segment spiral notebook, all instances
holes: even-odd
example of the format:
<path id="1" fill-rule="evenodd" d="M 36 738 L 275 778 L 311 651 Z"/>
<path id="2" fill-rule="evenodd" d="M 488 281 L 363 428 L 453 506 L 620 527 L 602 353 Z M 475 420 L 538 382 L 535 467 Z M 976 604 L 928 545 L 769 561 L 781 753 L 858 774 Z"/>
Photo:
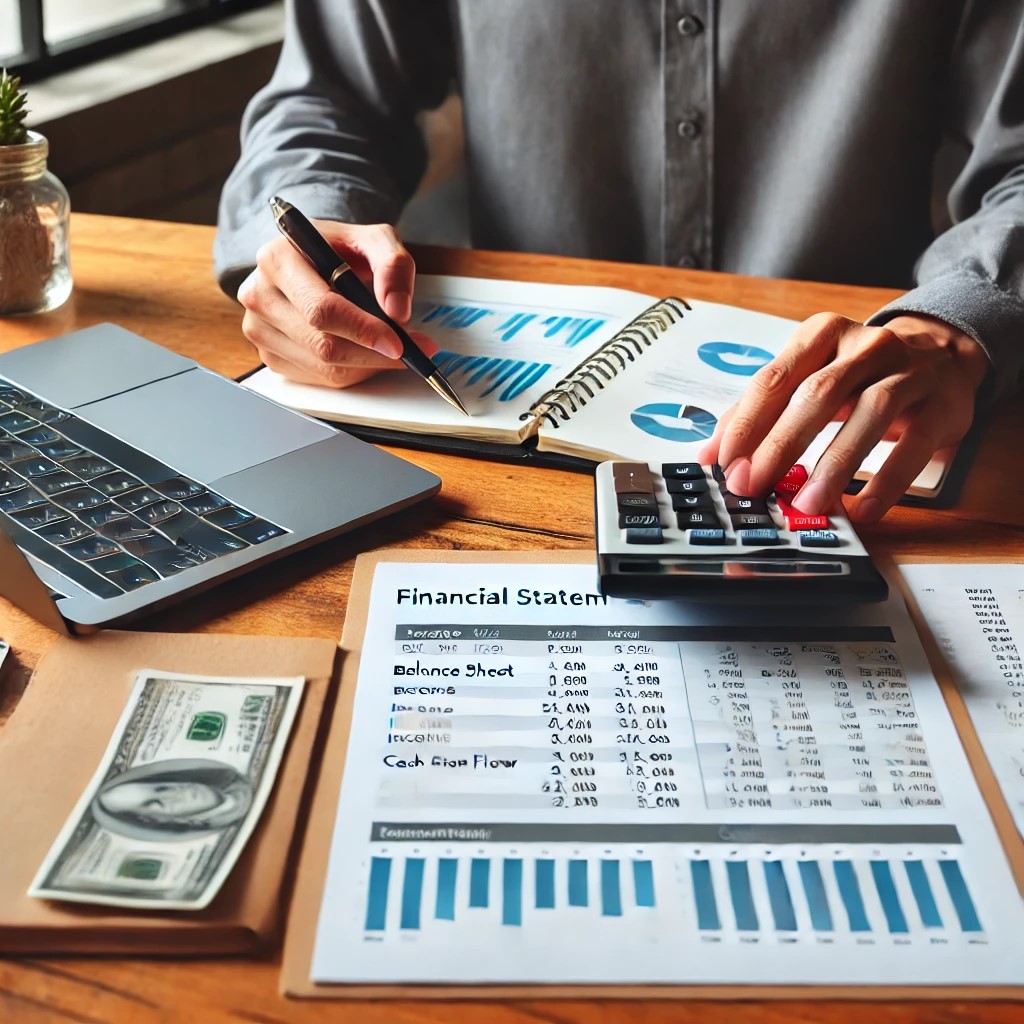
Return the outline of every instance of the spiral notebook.
<path id="1" fill-rule="evenodd" d="M 296 384 L 264 367 L 248 378 L 244 385 L 279 403 L 345 426 L 348 431 L 371 440 L 506 459 L 585 468 L 613 457 L 655 462 L 694 461 L 721 416 L 742 394 L 751 376 L 781 350 L 797 325 L 795 321 L 733 306 L 671 297 L 661 298 L 622 289 L 427 275 L 418 278 L 411 327 L 429 334 L 441 348 L 434 359 L 472 413 L 468 420 L 451 408 L 412 373 L 382 373 L 363 384 L 343 390 Z M 953 452 L 934 457 L 908 494 L 935 499 L 946 479 Z M 801 460 L 810 467 L 840 427 L 831 423 Z M 860 479 L 867 479 L 892 447 L 882 441 L 863 464 Z"/>

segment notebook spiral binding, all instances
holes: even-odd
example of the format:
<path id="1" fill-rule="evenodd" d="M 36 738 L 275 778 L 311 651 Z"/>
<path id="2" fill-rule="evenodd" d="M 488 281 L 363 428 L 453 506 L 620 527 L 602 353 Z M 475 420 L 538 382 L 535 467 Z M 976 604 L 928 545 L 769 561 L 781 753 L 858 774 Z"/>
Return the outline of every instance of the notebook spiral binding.
<path id="1" fill-rule="evenodd" d="M 561 421 L 565 421 L 616 376 L 673 324 L 679 321 L 691 308 L 683 299 L 668 297 L 657 302 L 631 321 L 546 392 L 520 416 L 520 420 L 546 419 L 556 429 Z"/>

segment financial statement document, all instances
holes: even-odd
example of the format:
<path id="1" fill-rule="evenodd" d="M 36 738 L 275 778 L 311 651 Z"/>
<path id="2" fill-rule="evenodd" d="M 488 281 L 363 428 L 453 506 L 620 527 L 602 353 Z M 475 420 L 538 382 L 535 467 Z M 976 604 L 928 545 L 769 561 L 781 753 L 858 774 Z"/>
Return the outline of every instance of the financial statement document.
<path id="1" fill-rule="evenodd" d="M 1024 835 L 1024 566 L 1008 564 L 960 563 L 954 564 L 904 564 L 899 567 L 948 663 L 982 745 L 1019 831 Z"/>
<path id="2" fill-rule="evenodd" d="M 747 610 L 603 598 L 589 564 L 383 563 L 376 566 L 356 688 L 353 720 L 311 970 L 317 982 L 863 984 L 1020 984 L 1024 913 L 1017 886 L 909 617 L 900 599 L 842 612 L 789 608 Z"/>

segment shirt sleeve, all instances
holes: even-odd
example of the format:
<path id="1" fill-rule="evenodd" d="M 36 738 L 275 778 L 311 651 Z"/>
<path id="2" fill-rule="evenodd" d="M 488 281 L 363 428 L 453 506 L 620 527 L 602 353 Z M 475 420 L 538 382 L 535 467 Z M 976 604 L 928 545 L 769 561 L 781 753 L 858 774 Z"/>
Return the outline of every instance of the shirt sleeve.
<path id="1" fill-rule="evenodd" d="M 444 0 L 355 0 L 339 4 L 323 0 L 289 0 L 286 6 L 284 42 L 272 80 L 252 98 L 242 119 L 241 154 L 222 191 L 214 251 L 214 268 L 222 289 L 232 297 L 255 264 L 257 248 L 277 235 L 267 202 L 277 193 L 308 216 L 354 223 L 394 223 L 426 168 L 426 150 L 416 115 L 443 102 L 454 77 L 453 45 Z"/>
<path id="2" fill-rule="evenodd" d="M 899 314 L 916 313 L 936 316 L 970 335 L 984 347 L 992 366 L 978 400 L 983 404 L 1011 395 L 1019 386 L 1024 365 L 1024 29 L 1021 3 L 970 4 L 957 41 L 951 76 L 949 146 L 967 154 L 949 192 L 944 213 L 946 227 L 921 256 L 915 269 L 916 287 L 883 308 L 866 322 L 880 326 Z"/>

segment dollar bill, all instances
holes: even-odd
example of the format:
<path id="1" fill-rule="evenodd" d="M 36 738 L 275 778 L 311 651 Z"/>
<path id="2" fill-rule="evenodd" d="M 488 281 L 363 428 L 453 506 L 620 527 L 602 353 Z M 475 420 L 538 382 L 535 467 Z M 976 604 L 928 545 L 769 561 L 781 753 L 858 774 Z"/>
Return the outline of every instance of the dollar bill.
<path id="1" fill-rule="evenodd" d="M 231 871 L 257 823 L 271 791 L 301 699 L 303 678 L 243 678 L 190 676 L 149 670 L 139 672 L 127 703 L 97 771 L 54 842 L 28 892 L 33 897 L 127 907 L 198 910 L 210 903 Z"/>

